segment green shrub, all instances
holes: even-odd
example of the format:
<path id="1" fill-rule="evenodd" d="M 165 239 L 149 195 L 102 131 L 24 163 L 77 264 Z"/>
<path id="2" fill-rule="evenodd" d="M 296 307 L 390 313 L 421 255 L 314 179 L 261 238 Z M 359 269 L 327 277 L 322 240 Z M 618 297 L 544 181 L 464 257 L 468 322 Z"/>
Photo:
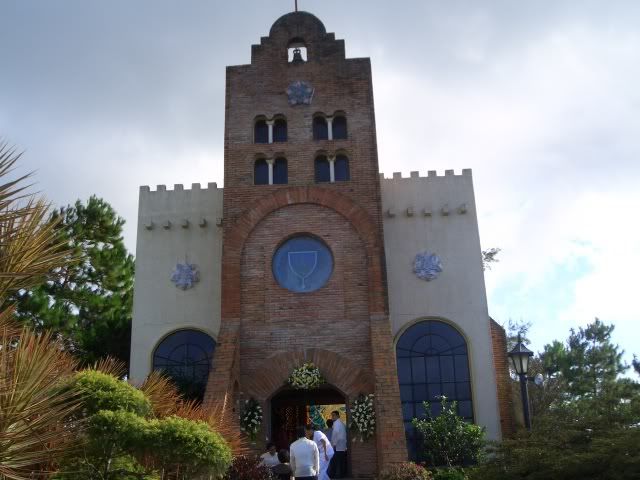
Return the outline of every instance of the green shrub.
<path id="1" fill-rule="evenodd" d="M 480 458 L 484 445 L 484 430 L 479 426 L 467 422 L 456 413 L 456 402 L 449 403 L 443 395 L 441 402 L 441 413 L 434 418 L 431 414 L 431 409 L 428 402 L 423 403 L 428 416 L 424 419 L 414 419 L 413 424 L 418 432 L 422 435 L 423 443 L 423 453 L 429 464 L 433 466 L 459 466 L 469 462 L 475 462 Z"/>
<path id="2" fill-rule="evenodd" d="M 467 480 L 468 478 L 462 469 L 452 468 L 450 469 L 438 469 L 433 472 L 433 480 Z"/>
<path id="3" fill-rule="evenodd" d="M 378 480 L 432 480 L 432 476 L 430 472 L 423 467 L 412 462 L 404 462 L 406 463 L 394 464 L 384 469 L 378 476 Z"/>
<path id="4" fill-rule="evenodd" d="M 185 478 L 192 478 L 198 475 L 205 475 L 217 478 L 223 475 L 227 470 L 232 460 L 231 451 L 222 437 L 205 423 L 172 416 L 164 419 L 151 421 L 148 432 L 147 443 L 150 452 L 162 468 L 169 472 L 179 472 Z"/>
<path id="5" fill-rule="evenodd" d="M 90 416 L 102 410 L 116 411 L 121 410 L 128 411 L 143 417 L 150 415 L 152 410 L 150 402 L 141 391 L 126 382 L 104 373 L 93 370 L 84 370 L 77 373 L 71 383 L 70 388 L 80 391 L 84 398 L 84 407 L 85 415 Z"/>

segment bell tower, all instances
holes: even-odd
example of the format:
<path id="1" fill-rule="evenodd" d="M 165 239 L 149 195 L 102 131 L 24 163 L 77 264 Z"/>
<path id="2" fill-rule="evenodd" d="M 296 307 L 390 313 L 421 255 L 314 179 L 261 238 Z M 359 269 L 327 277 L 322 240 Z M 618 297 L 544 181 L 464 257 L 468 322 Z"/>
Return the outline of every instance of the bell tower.
<path id="1" fill-rule="evenodd" d="M 237 416 L 245 399 L 256 399 L 265 411 L 260 439 L 272 438 L 271 400 L 285 388 L 290 371 L 308 361 L 317 365 L 330 388 L 341 394 L 348 406 L 361 394 L 374 393 L 377 424 L 375 436 L 367 442 L 348 443 L 352 476 L 369 476 L 384 465 L 406 460 L 406 449 L 394 350 L 389 316 L 371 68 L 369 58 L 346 59 L 344 41 L 327 32 L 321 21 L 310 13 L 297 11 L 280 17 L 257 45 L 252 45 L 251 64 L 226 67 L 226 81 L 221 324 L 205 401 Z"/>

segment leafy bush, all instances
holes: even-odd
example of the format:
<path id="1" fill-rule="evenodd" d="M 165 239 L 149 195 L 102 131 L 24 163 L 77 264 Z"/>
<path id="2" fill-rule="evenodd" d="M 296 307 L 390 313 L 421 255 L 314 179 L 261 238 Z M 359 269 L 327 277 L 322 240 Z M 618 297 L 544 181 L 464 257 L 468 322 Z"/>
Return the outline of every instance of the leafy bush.
<path id="1" fill-rule="evenodd" d="M 412 462 L 406 462 L 404 463 L 391 465 L 383 470 L 378 476 L 378 480 L 432 480 L 431 473 L 423 467 Z"/>
<path id="2" fill-rule="evenodd" d="M 108 410 L 112 411 L 123 410 L 145 417 L 151 414 L 152 410 L 151 403 L 142 392 L 126 382 L 104 373 L 94 370 L 84 370 L 77 373 L 72 381 L 71 388 L 81 392 L 84 398 L 84 409 L 87 416 L 93 415 L 101 410 Z"/>
<path id="3" fill-rule="evenodd" d="M 453 468 L 451 469 L 437 469 L 433 474 L 433 480 L 467 480 L 468 478 L 462 469 Z"/>
<path id="4" fill-rule="evenodd" d="M 270 469 L 256 460 L 243 456 L 239 456 L 234 458 L 233 462 L 224 477 L 224 480 L 273 480 L 273 476 Z"/>
<path id="5" fill-rule="evenodd" d="M 206 423 L 199 421 L 193 421 L 173 416 L 160 420 L 150 422 L 147 443 L 149 450 L 163 470 L 170 472 L 180 472 L 183 478 L 192 478 L 199 475 L 218 477 L 222 476 L 231 464 L 232 458 L 230 449 L 221 436 L 210 428 Z"/>
<path id="6" fill-rule="evenodd" d="M 484 443 L 484 431 L 482 427 L 467 422 L 456 413 L 456 402 L 449 403 L 443 395 L 441 402 L 441 413 L 436 417 L 432 416 L 429 402 L 423 402 L 428 416 L 424 419 L 414 419 L 413 424 L 423 438 L 424 456 L 432 466 L 454 466 L 476 461 L 480 458 Z"/>

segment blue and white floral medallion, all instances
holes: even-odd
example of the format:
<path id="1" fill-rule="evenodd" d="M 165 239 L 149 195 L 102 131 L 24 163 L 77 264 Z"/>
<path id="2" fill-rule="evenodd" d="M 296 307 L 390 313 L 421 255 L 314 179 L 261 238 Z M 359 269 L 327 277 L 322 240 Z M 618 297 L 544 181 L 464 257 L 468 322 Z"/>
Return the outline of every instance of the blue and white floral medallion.
<path id="1" fill-rule="evenodd" d="M 417 254 L 414 260 L 413 267 L 414 272 L 418 278 L 427 281 L 435 280 L 443 270 L 442 264 L 440 259 L 437 255 L 425 251 Z"/>
<path id="2" fill-rule="evenodd" d="M 299 104 L 310 105 L 314 93 L 314 89 L 311 85 L 306 82 L 302 81 L 295 81 L 290 84 L 286 91 L 287 92 L 289 104 L 292 106 L 299 105 Z"/>
<path id="3" fill-rule="evenodd" d="M 193 287 L 195 283 L 199 281 L 199 272 L 196 265 L 187 263 L 178 263 L 175 269 L 172 273 L 170 279 L 177 287 L 186 290 Z"/>

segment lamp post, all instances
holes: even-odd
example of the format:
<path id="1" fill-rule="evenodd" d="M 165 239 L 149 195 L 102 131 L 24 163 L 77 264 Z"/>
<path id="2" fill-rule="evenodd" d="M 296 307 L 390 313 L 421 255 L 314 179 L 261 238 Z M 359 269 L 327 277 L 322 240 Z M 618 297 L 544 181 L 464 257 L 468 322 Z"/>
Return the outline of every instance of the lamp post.
<path id="1" fill-rule="evenodd" d="M 534 353 L 525 346 L 522 342 L 520 333 L 518 336 L 518 342 L 508 354 L 515 370 L 519 377 L 521 390 L 525 427 L 530 430 L 531 426 L 529 408 L 528 391 L 527 387 L 528 379 L 527 375 L 529 366 L 530 357 L 532 357 Z"/>

